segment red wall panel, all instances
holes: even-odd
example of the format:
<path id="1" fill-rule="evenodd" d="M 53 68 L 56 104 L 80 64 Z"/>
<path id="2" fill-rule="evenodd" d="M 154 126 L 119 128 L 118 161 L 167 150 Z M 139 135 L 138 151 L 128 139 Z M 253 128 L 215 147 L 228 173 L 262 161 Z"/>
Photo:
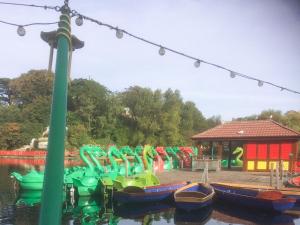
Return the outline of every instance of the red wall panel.
<path id="1" fill-rule="evenodd" d="M 270 144 L 270 150 L 269 155 L 270 159 L 275 160 L 279 160 L 280 157 L 278 156 L 280 156 L 279 151 L 279 144 Z"/>
<path id="2" fill-rule="evenodd" d="M 247 144 L 246 146 L 247 152 L 246 156 L 248 160 L 251 159 L 256 159 L 256 144 Z"/>
<path id="3" fill-rule="evenodd" d="M 282 144 L 281 145 L 281 159 L 288 160 L 289 160 L 289 156 L 292 151 L 292 144 L 288 143 L 284 143 Z"/>
<path id="4" fill-rule="evenodd" d="M 258 159 L 262 159 L 266 160 L 267 158 L 267 144 L 258 144 L 258 152 L 257 157 Z"/>

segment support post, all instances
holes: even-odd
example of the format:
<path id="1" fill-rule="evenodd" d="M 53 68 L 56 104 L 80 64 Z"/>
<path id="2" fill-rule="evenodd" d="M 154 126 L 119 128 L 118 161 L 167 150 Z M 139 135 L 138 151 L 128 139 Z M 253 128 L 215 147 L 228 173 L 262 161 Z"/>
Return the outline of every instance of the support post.
<path id="1" fill-rule="evenodd" d="M 52 69 L 53 59 L 53 57 L 54 47 L 52 42 L 50 45 L 50 53 L 49 58 L 48 69 L 48 73 L 50 73 Z"/>
<path id="2" fill-rule="evenodd" d="M 69 12 L 69 8 L 66 3 L 62 8 L 62 14 L 60 17 L 59 27 L 57 33 L 57 51 L 55 75 L 53 90 L 51 113 L 49 134 L 48 149 L 45 172 L 41 208 L 39 222 L 40 225 L 61 225 L 61 218 L 63 195 L 64 156 L 64 148 L 66 124 L 67 100 L 67 85 L 68 63 L 69 58 L 68 53 L 70 49 L 71 39 L 71 32 Z"/>
<path id="3" fill-rule="evenodd" d="M 280 174 L 280 180 L 284 179 L 283 178 L 283 160 L 280 160 L 279 168 Z"/>
<path id="4" fill-rule="evenodd" d="M 125 177 L 128 177 L 128 163 L 129 163 L 126 159 L 125 164 Z"/>
<path id="5" fill-rule="evenodd" d="M 272 162 L 271 166 L 270 175 L 270 186 L 272 187 L 273 186 L 273 182 L 274 170 L 274 165 Z"/>
<path id="6" fill-rule="evenodd" d="M 207 160 L 205 165 L 206 169 L 206 177 L 205 182 L 207 185 L 208 181 L 208 162 Z"/>
<path id="7" fill-rule="evenodd" d="M 229 149 L 228 166 L 228 169 L 231 169 L 231 165 L 232 155 L 232 143 L 233 142 L 229 141 L 229 147 L 228 145 Z"/>
<path id="8" fill-rule="evenodd" d="M 279 162 L 276 162 L 276 189 L 279 189 Z"/>

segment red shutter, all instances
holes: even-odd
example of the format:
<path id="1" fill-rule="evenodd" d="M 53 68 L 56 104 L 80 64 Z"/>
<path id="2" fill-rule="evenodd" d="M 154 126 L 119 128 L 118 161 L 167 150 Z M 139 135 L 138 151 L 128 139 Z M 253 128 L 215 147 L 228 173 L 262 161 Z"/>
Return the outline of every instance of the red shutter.
<path id="1" fill-rule="evenodd" d="M 246 156 L 248 160 L 251 159 L 256 159 L 256 144 L 247 144 L 246 146 L 247 152 Z"/>
<path id="2" fill-rule="evenodd" d="M 270 144 L 270 149 L 269 156 L 270 154 L 270 159 L 275 160 L 279 160 L 280 156 L 279 158 L 279 144 Z"/>
<path id="3" fill-rule="evenodd" d="M 288 143 L 284 143 L 282 144 L 281 145 L 281 159 L 285 160 L 289 160 L 289 156 L 292 151 L 292 144 Z"/>
<path id="4" fill-rule="evenodd" d="M 267 144 L 259 144 L 258 147 L 258 157 L 256 158 L 261 159 L 262 159 L 266 160 L 267 158 Z"/>

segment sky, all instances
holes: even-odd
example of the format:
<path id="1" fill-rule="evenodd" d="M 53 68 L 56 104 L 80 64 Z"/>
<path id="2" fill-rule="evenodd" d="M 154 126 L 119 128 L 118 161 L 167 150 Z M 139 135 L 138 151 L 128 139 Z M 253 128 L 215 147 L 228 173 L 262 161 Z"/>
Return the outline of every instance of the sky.
<path id="1" fill-rule="evenodd" d="M 101 0 L 70 0 L 70 7 L 85 15 L 128 31 L 162 45 L 245 74 L 295 90 L 300 92 L 300 0 L 150 0 Z M 167 51 L 164 56 L 159 56 L 157 47 L 149 45 L 125 35 L 122 39 L 116 38 L 114 31 L 87 21 L 79 28 L 72 20 L 72 33 L 85 42 L 84 48 L 77 50 L 73 53 L 72 70 L 72 79 L 81 78 L 93 79 L 113 91 L 118 92 L 135 85 L 164 91 L 169 88 L 179 90 L 184 101 L 193 101 L 206 118 L 219 114 L 224 121 L 234 118 L 258 114 L 263 110 L 273 109 L 282 111 L 295 110 L 300 111 L 300 95 L 283 91 L 265 84 L 259 88 L 256 82 L 237 77 L 232 79 L 227 71 L 203 64 L 198 68 L 193 67 L 194 61 Z M 32 69 L 44 69 L 48 67 L 49 53 L 49 46 L 40 39 L 40 32 L 56 30 L 56 25 L 26 27 L 26 35 L 23 37 L 17 36 L 16 27 L 0 24 L 1 42 L 0 76 L 13 78 Z M 59 12 L 37 8 L 0 5 L 0 20 L 20 24 L 36 22 L 58 22 Z M 19 3 L 59 6 L 63 4 L 63 0 L 14 0 Z"/>

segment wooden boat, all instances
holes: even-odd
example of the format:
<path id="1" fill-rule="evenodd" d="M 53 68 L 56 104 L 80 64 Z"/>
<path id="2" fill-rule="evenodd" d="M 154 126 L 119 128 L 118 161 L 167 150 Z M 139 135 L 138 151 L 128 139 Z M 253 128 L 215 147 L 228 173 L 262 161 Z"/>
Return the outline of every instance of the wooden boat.
<path id="1" fill-rule="evenodd" d="M 284 197 L 280 191 L 274 190 L 263 190 L 251 188 L 244 187 L 240 187 L 236 185 L 232 185 L 228 184 L 227 185 L 220 183 L 211 183 L 215 191 L 218 198 L 222 200 L 248 207 L 258 209 L 274 212 L 282 212 L 286 210 L 291 209 L 294 205 L 297 199 L 292 198 Z"/>
<path id="2" fill-rule="evenodd" d="M 298 188 L 285 187 L 277 189 L 274 187 L 263 185 L 244 184 L 238 183 L 232 183 L 218 182 L 217 184 L 227 185 L 239 188 L 248 188 L 256 190 L 265 191 L 276 190 L 280 191 L 283 195 L 283 197 L 295 198 L 297 203 L 300 203 L 300 189 Z"/>
<path id="3" fill-rule="evenodd" d="M 115 201 L 122 203 L 132 203 L 153 202 L 160 201 L 170 199 L 173 195 L 174 192 L 178 189 L 188 184 L 186 183 L 188 182 L 181 182 L 177 183 L 174 183 L 164 184 L 152 186 L 147 186 L 143 188 L 142 187 L 134 186 L 130 186 L 126 187 L 122 190 L 115 192 L 114 192 L 113 196 Z"/>
<path id="4" fill-rule="evenodd" d="M 185 186 L 177 190 L 174 195 L 174 198 L 176 205 L 177 208 L 189 211 L 198 209 L 211 205 L 213 197 L 215 193 L 213 188 L 209 185 L 202 183 L 192 183 L 190 184 Z"/>

